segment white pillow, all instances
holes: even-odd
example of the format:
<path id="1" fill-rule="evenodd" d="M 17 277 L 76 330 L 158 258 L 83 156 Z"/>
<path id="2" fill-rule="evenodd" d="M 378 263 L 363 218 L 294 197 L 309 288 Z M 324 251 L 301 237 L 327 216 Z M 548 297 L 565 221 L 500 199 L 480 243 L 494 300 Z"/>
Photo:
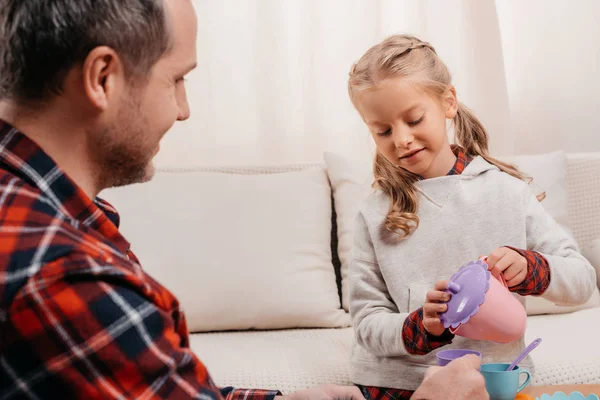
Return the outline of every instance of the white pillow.
<path id="1" fill-rule="evenodd" d="M 333 153 L 325 153 L 324 158 L 333 192 L 334 204 L 337 216 L 338 253 L 341 265 L 341 282 L 342 304 L 345 310 L 348 310 L 349 298 L 348 268 L 352 260 L 354 224 L 358 210 L 366 196 L 372 191 L 373 176 L 372 171 L 372 161 L 366 160 L 361 161 L 351 160 Z"/>
<path id="2" fill-rule="evenodd" d="M 342 290 L 342 305 L 348 310 L 348 291 L 347 272 L 352 257 L 353 235 L 353 227 L 356 215 L 363 200 L 370 191 L 373 180 L 372 169 L 372 160 L 355 161 L 334 153 L 324 153 L 324 159 L 327 165 L 329 177 L 332 185 L 337 218 L 338 240 L 339 240 L 338 251 L 341 264 Z M 505 157 L 501 159 L 518 165 L 524 172 L 534 177 L 534 191 L 539 192 L 546 191 L 547 198 L 542 203 L 546 209 L 564 228 L 568 230 L 567 222 L 568 216 L 566 184 L 566 158 L 563 151 L 540 155 L 511 157 Z"/>
<path id="3" fill-rule="evenodd" d="M 546 192 L 546 197 L 541 203 L 548 213 L 570 234 L 571 234 L 568 218 L 568 196 L 566 179 L 567 169 L 566 153 L 560 151 L 545 154 L 535 155 L 529 155 L 506 157 L 498 157 L 503 161 L 514 164 L 524 173 L 533 178 L 531 185 L 531 189 L 536 195 L 542 192 Z"/>
<path id="4" fill-rule="evenodd" d="M 326 173 L 322 167 L 295 172 L 258 175 L 241 175 L 207 172 L 160 173 L 149 183 L 107 191 L 106 198 L 120 211 L 124 236 L 129 239 L 144 268 L 178 297 L 187 315 L 189 331 L 193 332 L 204 331 L 257 329 L 277 329 L 303 327 L 345 327 L 349 325 L 349 316 L 341 309 L 331 257 L 330 243 L 331 225 L 331 194 Z"/>

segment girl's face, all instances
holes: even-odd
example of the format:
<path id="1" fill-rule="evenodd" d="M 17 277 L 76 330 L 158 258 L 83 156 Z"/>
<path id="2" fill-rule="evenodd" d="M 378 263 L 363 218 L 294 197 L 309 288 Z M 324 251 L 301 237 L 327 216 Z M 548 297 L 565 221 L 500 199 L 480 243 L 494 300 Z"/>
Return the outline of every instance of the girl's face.
<path id="1" fill-rule="evenodd" d="M 356 100 L 357 108 L 371 132 L 380 153 L 392 163 L 426 179 L 445 175 L 453 168 L 456 158 L 450 147 L 446 130 L 446 119 L 454 118 L 457 110 L 457 102 L 455 88 L 451 88 L 443 95 L 438 97 L 426 92 L 419 86 L 402 77 L 384 79 L 373 89 L 360 92 Z"/>

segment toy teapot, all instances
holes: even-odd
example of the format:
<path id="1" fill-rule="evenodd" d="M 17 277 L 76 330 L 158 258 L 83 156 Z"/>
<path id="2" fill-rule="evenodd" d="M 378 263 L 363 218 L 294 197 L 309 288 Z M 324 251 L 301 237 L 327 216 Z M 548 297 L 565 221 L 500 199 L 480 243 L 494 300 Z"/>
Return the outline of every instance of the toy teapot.
<path id="1" fill-rule="evenodd" d="M 451 277 L 446 290 L 452 294 L 451 300 L 446 303 L 448 307 L 447 311 L 439 316 L 444 326 L 454 334 L 476 340 L 482 340 L 500 343 L 508 343 L 520 339 L 525 333 L 527 318 L 525 308 L 510 291 L 502 275 L 493 276 L 488 269 L 487 259 L 484 258 L 464 265 Z"/>

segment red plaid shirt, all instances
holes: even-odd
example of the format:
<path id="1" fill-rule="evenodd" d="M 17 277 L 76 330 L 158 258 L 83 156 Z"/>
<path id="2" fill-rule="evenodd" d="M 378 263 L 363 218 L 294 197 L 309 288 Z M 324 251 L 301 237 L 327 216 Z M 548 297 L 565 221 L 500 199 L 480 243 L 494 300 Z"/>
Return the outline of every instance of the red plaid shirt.
<path id="1" fill-rule="evenodd" d="M 258 390 L 238 390 L 231 387 L 220 389 L 215 386 L 203 364 L 190 350 L 185 318 L 174 295 L 144 272 L 128 243 L 118 231 L 119 219 L 115 210 L 103 200 L 90 200 L 35 143 L 7 124 L 0 120 L 0 399 L 129 399 L 136 398 L 152 400 L 165 399 L 271 399 L 279 392 Z"/>
<path id="2" fill-rule="evenodd" d="M 447 329 L 440 337 L 436 337 L 428 333 L 423 326 L 423 310 L 421 308 L 411 313 L 405 321 L 403 327 L 402 334 L 404 343 L 406 348 L 409 353 L 417 355 L 423 355 L 452 342 L 454 335 Z M 510 290 L 521 295 L 540 295 L 548 288 L 550 281 L 550 270 L 547 260 L 540 254 L 533 251 L 511 248 L 519 253 L 526 258 L 528 265 L 528 273 L 525 279 L 520 285 L 510 288 Z M 453 150 L 457 157 L 455 164 L 447 175 L 460 175 L 474 158 L 468 155 L 458 146 L 453 146 Z"/>
<path id="3" fill-rule="evenodd" d="M 385 388 L 365 386 L 358 385 L 362 393 L 366 400 L 409 400 L 414 393 L 414 391 L 404 390 L 403 389 Z"/>

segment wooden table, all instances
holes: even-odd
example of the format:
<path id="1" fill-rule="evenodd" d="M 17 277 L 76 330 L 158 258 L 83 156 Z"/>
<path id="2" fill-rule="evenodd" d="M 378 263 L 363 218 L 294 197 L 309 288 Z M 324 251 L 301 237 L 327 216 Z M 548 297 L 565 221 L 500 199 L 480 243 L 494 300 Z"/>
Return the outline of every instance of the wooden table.
<path id="1" fill-rule="evenodd" d="M 539 396 L 545 393 L 552 394 L 558 391 L 562 391 L 566 394 L 576 391 L 580 392 L 586 396 L 591 394 L 595 394 L 600 396 L 600 385 L 557 385 L 553 386 L 530 386 L 523 390 L 522 393 L 532 396 Z"/>

